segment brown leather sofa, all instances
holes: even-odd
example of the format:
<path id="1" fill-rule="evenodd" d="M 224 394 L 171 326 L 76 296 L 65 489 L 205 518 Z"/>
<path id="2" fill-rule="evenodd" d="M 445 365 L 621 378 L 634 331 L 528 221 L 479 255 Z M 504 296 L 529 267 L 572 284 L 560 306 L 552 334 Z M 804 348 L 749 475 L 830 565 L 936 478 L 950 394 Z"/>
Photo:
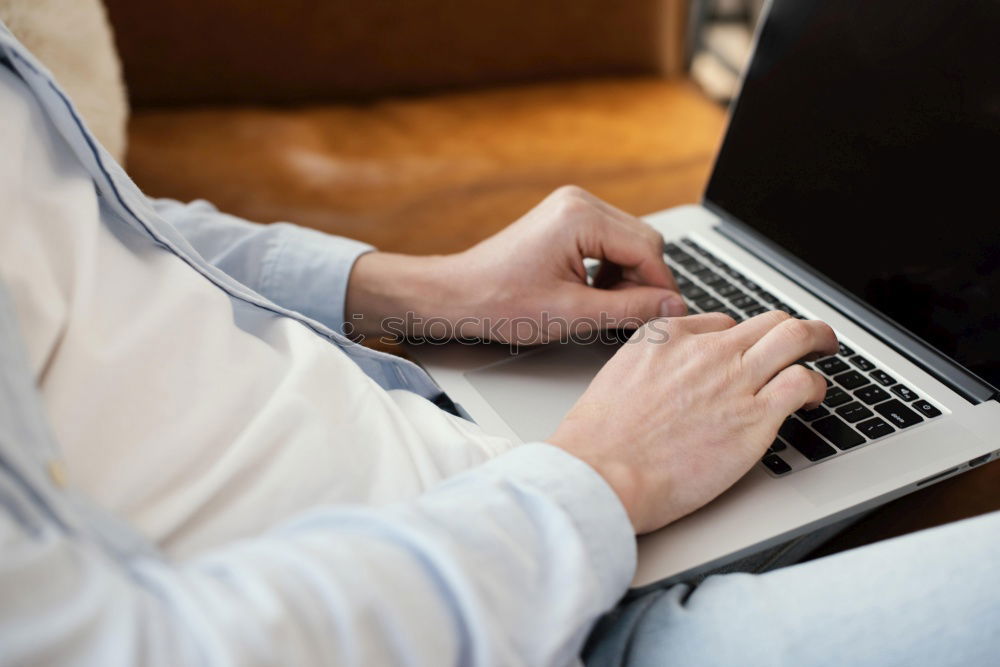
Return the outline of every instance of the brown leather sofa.
<path id="1" fill-rule="evenodd" d="M 681 77 L 685 2 L 681 0 L 287 0 L 278 4 L 237 0 L 169 0 L 153 3 L 107 0 L 133 108 L 127 164 L 136 181 L 150 194 L 187 199 L 203 196 L 228 211 L 258 221 L 287 220 L 372 242 L 384 249 L 422 253 L 461 249 L 514 220 L 556 186 L 573 181 L 628 210 L 643 213 L 698 199 L 722 128 L 724 113 Z"/>
<path id="2" fill-rule="evenodd" d="M 384 249 L 420 253 L 460 250 L 512 221 L 558 185 L 576 182 L 637 215 L 699 199 L 724 122 L 724 113 L 681 77 L 685 0 L 291 0 L 267 3 L 244 0 L 164 0 L 158 3 L 106 0 L 133 105 L 127 161 L 130 172 L 148 194 L 182 199 L 205 198 L 227 211 L 258 221 L 287 220 L 368 241 Z M 825 548 L 825 553 L 1000 508 L 1000 462 L 903 498 L 871 515 Z"/>

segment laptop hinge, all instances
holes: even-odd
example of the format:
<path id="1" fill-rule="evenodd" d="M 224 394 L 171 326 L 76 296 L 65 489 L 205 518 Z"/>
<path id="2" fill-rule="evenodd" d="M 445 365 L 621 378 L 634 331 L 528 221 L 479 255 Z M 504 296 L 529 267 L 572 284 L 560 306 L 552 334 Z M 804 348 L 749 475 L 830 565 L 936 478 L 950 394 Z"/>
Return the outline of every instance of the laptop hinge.
<path id="1" fill-rule="evenodd" d="M 852 295 L 748 226 L 734 219 L 710 202 L 704 201 L 703 206 L 722 219 L 716 230 L 776 270 L 790 278 L 948 386 L 967 400 L 975 404 L 997 398 L 998 391 L 986 382 Z"/>

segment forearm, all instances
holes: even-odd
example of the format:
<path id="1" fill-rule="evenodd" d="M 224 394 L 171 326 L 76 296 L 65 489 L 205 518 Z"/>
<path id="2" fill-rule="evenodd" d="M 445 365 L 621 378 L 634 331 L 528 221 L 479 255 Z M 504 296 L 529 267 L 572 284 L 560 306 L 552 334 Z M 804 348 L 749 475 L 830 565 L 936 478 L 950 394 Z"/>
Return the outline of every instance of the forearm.
<path id="1" fill-rule="evenodd" d="M 258 293 L 279 305 L 317 320 L 336 330 L 340 329 L 344 321 L 344 305 L 349 275 L 357 258 L 373 249 L 369 245 L 287 223 L 257 224 L 218 211 L 206 201 L 183 203 L 167 199 L 152 200 L 157 212 L 177 229 L 202 257 L 215 266 Z"/>
<path id="2" fill-rule="evenodd" d="M 18 591 L 0 613 L 0 628 L 19 641 L 5 643 L 13 662 L 69 659 L 99 663 L 214 664 L 373 664 L 564 665 L 577 654 L 593 621 L 619 598 L 632 575 L 636 550 L 627 520 L 611 491 L 587 465 L 545 444 L 524 447 L 444 483 L 412 503 L 379 509 L 320 508 L 257 539 L 241 542 L 176 566 L 153 559 L 138 559 L 127 574 L 87 545 L 76 545 L 56 530 L 28 535 L 33 551 L 22 547 L 1 571 L 5 591 Z M 7 524 L 5 544 L 15 544 Z"/>
<path id="3" fill-rule="evenodd" d="M 455 335 L 454 322 L 463 314 L 473 314 L 475 307 L 467 292 L 468 271 L 463 272 L 460 256 L 450 255 L 417 256 L 380 252 L 373 252 L 360 257 L 355 263 L 350 275 L 345 303 L 345 319 L 353 333 L 364 336 L 374 335 L 451 337 Z"/>

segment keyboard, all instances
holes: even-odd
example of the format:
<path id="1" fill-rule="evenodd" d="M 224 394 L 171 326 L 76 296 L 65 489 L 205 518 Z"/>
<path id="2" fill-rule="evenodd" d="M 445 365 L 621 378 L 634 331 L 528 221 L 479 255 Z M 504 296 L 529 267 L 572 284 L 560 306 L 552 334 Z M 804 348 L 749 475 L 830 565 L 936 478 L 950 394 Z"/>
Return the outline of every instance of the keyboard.
<path id="1" fill-rule="evenodd" d="M 941 409 L 904 384 L 897 382 L 894 376 L 841 341 L 838 354 L 811 363 L 799 362 L 824 376 L 828 387 L 824 402 L 815 409 L 798 411 L 783 423 L 776 438 L 760 461 L 771 476 L 781 476 L 857 449 L 872 442 L 943 415 Z M 739 321 L 770 310 L 782 310 L 797 318 L 806 317 L 782 299 L 747 277 L 690 238 L 664 244 L 665 257 L 692 312 L 722 312 Z"/>
<path id="2" fill-rule="evenodd" d="M 687 301 L 691 312 L 723 312 L 738 321 L 771 310 L 782 310 L 796 317 L 802 317 L 800 313 L 779 298 L 739 272 L 692 240 L 686 238 L 681 240 L 684 247 L 675 243 L 665 243 L 665 260 L 674 273 L 679 289 Z"/>

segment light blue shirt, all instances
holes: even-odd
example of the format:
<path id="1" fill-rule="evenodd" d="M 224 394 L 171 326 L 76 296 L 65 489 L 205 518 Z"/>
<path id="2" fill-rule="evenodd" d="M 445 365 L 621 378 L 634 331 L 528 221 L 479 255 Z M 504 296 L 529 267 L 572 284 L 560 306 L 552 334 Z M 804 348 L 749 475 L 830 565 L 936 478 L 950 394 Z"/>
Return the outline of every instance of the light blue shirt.
<path id="1" fill-rule="evenodd" d="M 182 562 L 171 561 L 141 535 L 64 484 L 54 466 L 60 454 L 26 360 L 11 299 L 0 284 L 0 664 L 198 664 L 563 664 L 573 661 L 593 620 L 616 601 L 631 579 L 636 553 L 627 517 L 613 492 L 590 467 L 544 442 L 527 445 L 451 479 L 412 502 L 386 507 L 320 507 L 252 540 L 231 544 Z M 441 390 L 413 363 L 356 345 L 340 335 L 348 276 L 354 260 L 371 247 L 287 224 L 260 226 L 221 214 L 202 201 L 188 205 L 147 199 L 94 139 L 50 75 L 0 23 L 0 59 L 22 78 L 70 150 L 93 178 L 95 190 L 109 213 L 107 224 L 131 226 L 177 256 L 233 299 L 301 322 L 349 357 L 384 389 L 404 389 L 439 402 Z"/>

